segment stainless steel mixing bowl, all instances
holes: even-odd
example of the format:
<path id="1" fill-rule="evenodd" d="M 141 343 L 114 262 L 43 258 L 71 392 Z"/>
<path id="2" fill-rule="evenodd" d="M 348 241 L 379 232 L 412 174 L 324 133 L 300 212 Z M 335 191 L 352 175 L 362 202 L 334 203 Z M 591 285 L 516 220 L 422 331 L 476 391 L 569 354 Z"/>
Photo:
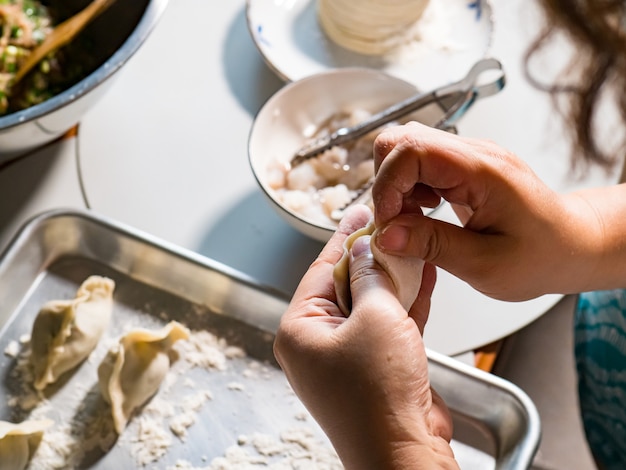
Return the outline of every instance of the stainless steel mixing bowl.
<path id="1" fill-rule="evenodd" d="M 91 23 L 81 34 L 86 42 L 91 44 L 90 59 L 94 59 L 91 72 L 87 76 L 57 95 L 38 105 L 0 117 L 0 163 L 27 151 L 51 141 L 60 136 L 79 122 L 82 117 L 110 87 L 116 74 L 145 41 L 157 23 L 167 4 L 167 0 L 125 0 L 116 2 L 105 12 Z M 56 2 L 61 2 L 66 11 L 78 11 L 89 3 L 89 0 L 46 0 L 42 2 L 52 7 Z"/>

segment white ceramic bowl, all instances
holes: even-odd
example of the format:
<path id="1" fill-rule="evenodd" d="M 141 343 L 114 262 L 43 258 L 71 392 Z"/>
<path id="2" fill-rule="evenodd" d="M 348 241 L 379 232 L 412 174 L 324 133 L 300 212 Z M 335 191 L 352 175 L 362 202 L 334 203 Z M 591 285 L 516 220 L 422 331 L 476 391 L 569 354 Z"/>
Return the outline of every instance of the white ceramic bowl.
<path id="1" fill-rule="evenodd" d="M 380 71 L 363 68 L 341 68 L 313 75 L 286 85 L 267 101 L 257 115 L 251 129 L 248 146 L 249 162 L 254 175 L 260 187 L 282 218 L 303 234 L 321 241 L 327 241 L 336 229 L 336 224 L 324 223 L 306 218 L 284 206 L 276 197 L 276 192 L 268 185 L 268 170 L 275 161 L 287 163 L 297 150 L 302 147 L 312 127 L 316 128 L 335 113 L 360 109 L 377 112 L 416 93 L 414 85 Z M 403 121 L 416 120 L 431 125 L 442 115 L 439 106 L 433 104 L 406 117 Z"/>
<path id="2" fill-rule="evenodd" d="M 80 118 L 90 109 L 111 85 L 113 77 L 145 41 L 165 9 L 168 0 L 119 0 L 98 17 L 80 33 L 86 40 L 96 45 L 90 54 L 96 65 L 87 76 L 57 95 L 35 106 L 0 117 L 0 162 L 8 159 L 57 138 L 79 122 Z M 64 8 L 72 12 L 76 12 L 85 7 L 91 0 L 41 0 L 51 8 L 60 2 Z"/>

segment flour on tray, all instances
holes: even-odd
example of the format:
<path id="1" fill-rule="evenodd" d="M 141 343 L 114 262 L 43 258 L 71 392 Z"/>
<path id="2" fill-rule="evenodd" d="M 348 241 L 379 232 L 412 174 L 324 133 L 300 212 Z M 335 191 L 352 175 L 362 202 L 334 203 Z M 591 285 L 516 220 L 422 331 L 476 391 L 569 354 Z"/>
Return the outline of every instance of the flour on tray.
<path id="1" fill-rule="evenodd" d="M 293 428 L 285 431 L 279 436 L 261 433 L 240 436 L 237 443 L 226 449 L 223 456 L 214 458 L 208 466 L 196 467 L 190 462 L 183 460 L 178 460 L 174 466 L 167 466 L 167 470 L 223 470 L 252 469 L 259 468 L 273 470 L 298 469 L 305 470 L 342 470 L 343 466 L 334 451 L 325 443 L 319 440 L 309 428 Z"/>
<path id="2" fill-rule="evenodd" d="M 260 468 L 339 469 L 343 468 L 330 443 L 306 425 L 308 415 L 301 406 L 293 411 L 292 421 L 301 423 L 301 428 L 286 429 L 278 435 L 255 433 L 240 435 L 232 445 L 225 444 L 222 455 L 202 458 L 201 467 L 196 467 L 187 459 L 165 458 L 175 446 L 185 446 L 202 412 L 211 409 L 218 397 L 231 404 L 246 398 L 253 402 L 256 388 L 249 381 L 267 381 L 281 372 L 277 368 L 248 357 L 243 349 L 206 330 L 192 330 L 188 339 L 179 341 L 174 347 L 176 359 L 157 393 L 134 417 L 120 436 L 115 432 L 110 411 L 99 392 L 96 375 L 91 383 L 80 380 L 78 385 L 62 383 L 50 394 L 33 389 L 29 338 L 10 343 L 3 352 L 16 363 L 10 374 L 14 387 L 9 398 L 9 405 L 19 419 L 52 419 L 56 424 L 46 431 L 40 444 L 28 467 L 29 470 L 50 470 L 83 467 L 112 451 L 125 452 L 131 455 L 136 467 L 183 469 L 203 468 L 211 469 Z M 94 371 L 114 339 L 106 337 L 89 358 L 79 367 Z M 297 399 L 287 384 L 288 392 L 277 390 L 273 392 L 296 403 Z M 60 409 L 52 403 L 60 398 L 73 404 L 73 409 Z M 222 379 L 211 381 L 212 373 Z M 126 330 L 137 325 L 122 325 Z M 209 440 L 214 436 L 208 435 L 201 438 Z"/>

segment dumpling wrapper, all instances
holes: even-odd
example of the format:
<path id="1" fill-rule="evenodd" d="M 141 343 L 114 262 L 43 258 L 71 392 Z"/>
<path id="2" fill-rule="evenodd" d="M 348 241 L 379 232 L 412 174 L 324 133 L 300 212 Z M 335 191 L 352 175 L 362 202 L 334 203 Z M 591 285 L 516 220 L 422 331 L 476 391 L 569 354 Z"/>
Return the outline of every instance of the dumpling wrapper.
<path id="1" fill-rule="evenodd" d="M 397 298 L 404 309 L 408 311 L 416 300 L 422 281 L 424 260 L 414 257 L 407 257 L 395 256 L 381 252 L 372 240 L 371 250 L 375 260 L 388 274 L 393 284 Z M 341 258 L 334 267 L 333 276 L 338 305 L 345 316 L 349 316 L 352 308 L 352 298 L 350 290 L 349 259 L 349 253 L 355 241 L 362 236 L 373 235 L 376 230 L 373 219 L 364 227 L 354 232 L 345 239 L 343 247 L 344 252 Z"/>
<path id="2" fill-rule="evenodd" d="M 116 433 L 121 434 L 125 428 L 134 410 L 141 406 L 155 394 L 170 368 L 170 361 L 169 352 L 176 341 L 189 338 L 189 330 L 177 322 L 173 321 L 160 330 L 154 331 L 143 329 L 136 329 L 129 332 L 120 339 L 118 344 L 112 347 L 98 367 L 98 378 L 100 390 L 105 401 L 110 404 Z"/>
<path id="3" fill-rule="evenodd" d="M 80 286 L 73 300 L 52 300 L 43 305 L 34 322 L 31 335 L 31 354 L 30 358 L 34 371 L 34 387 L 42 391 L 47 385 L 53 383 L 64 373 L 78 365 L 93 351 L 109 323 L 113 306 L 113 293 L 115 286 L 114 280 L 99 276 L 90 276 Z"/>
<path id="4" fill-rule="evenodd" d="M 0 470 L 21 470 L 25 469 L 41 441 L 44 431 L 54 423 L 50 420 L 33 420 L 16 424 L 4 421 L 0 421 Z"/>

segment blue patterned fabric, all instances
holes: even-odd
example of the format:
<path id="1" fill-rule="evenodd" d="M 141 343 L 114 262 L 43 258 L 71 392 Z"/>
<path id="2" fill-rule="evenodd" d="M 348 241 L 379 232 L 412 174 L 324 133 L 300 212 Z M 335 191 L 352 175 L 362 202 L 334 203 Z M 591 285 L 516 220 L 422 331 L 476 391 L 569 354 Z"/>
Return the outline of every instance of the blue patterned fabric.
<path id="1" fill-rule="evenodd" d="M 578 374 L 579 397 L 584 428 L 590 448 L 595 458 L 602 468 L 608 470 L 626 469 L 626 289 L 585 293 L 579 296 L 575 317 L 575 355 Z"/>

